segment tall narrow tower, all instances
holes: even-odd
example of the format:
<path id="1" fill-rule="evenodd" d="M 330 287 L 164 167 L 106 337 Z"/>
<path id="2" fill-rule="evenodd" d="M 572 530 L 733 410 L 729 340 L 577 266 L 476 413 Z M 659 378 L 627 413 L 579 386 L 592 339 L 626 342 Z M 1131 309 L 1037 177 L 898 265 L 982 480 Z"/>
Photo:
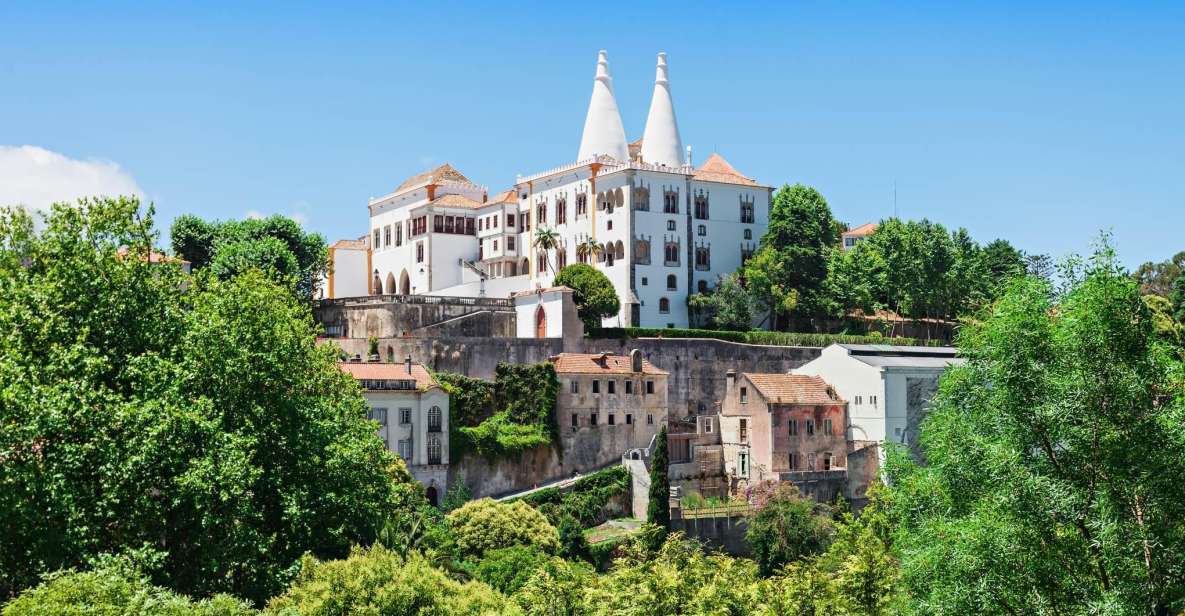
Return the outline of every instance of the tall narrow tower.
<path id="1" fill-rule="evenodd" d="M 658 53 L 655 87 L 643 135 L 641 150 L 641 158 L 644 163 L 677 167 L 684 166 L 684 153 L 678 128 L 669 84 L 666 53 Z"/>
<path id="2" fill-rule="evenodd" d="M 620 114 L 613 92 L 606 51 L 601 49 L 598 58 L 596 75 L 577 160 L 584 160 L 599 155 L 607 155 L 625 163 L 629 161 L 628 147 Z"/>

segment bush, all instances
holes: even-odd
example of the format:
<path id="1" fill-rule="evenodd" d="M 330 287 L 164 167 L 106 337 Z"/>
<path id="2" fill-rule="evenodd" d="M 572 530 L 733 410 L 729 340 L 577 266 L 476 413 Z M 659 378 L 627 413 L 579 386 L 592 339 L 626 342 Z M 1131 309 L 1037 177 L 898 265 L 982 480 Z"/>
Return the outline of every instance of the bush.
<path id="1" fill-rule="evenodd" d="M 524 451 L 549 444 L 558 446 L 558 428 L 554 413 L 559 384 L 552 364 L 546 362 L 533 365 L 499 364 L 493 383 L 456 374 L 442 373 L 435 375 L 450 396 L 450 454 L 456 461 L 469 453 L 475 453 L 489 460 L 510 458 Z"/>
<path id="2" fill-rule="evenodd" d="M 555 553 L 559 546 L 559 539 L 557 531 L 540 512 L 521 501 L 499 503 L 489 498 L 484 498 L 467 503 L 446 516 L 455 537 L 458 550 L 465 557 L 481 557 L 486 551 L 518 545 L 536 546 L 547 553 Z"/>
<path id="3" fill-rule="evenodd" d="M 584 534 L 584 526 L 572 516 L 566 514 L 560 521 L 558 527 L 560 546 L 560 555 L 569 560 L 590 560 L 589 544 Z"/>
<path id="4" fill-rule="evenodd" d="M 596 328 L 587 330 L 588 338 L 621 339 L 650 337 L 667 338 L 712 338 L 732 342 L 758 345 L 824 347 L 834 343 L 847 344 L 884 344 L 910 346 L 940 346 L 944 343 L 940 340 L 927 340 L 899 337 L 886 337 L 879 335 L 862 336 L 839 334 L 780 332 L 759 330 L 747 331 L 733 331 L 675 328 L 650 328 L 631 327 L 627 328 Z"/>
<path id="5" fill-rule="evenodd" d="M 475 578 L 506 594 L 512 594 L 520 589 L 535 573 L 539 569 L 556 559 L 535 546 L 518 545 L 489 551 L 480 561 L 465 567 Z"/>
<path id="6" fill-rule="evenodd" d="M 51 614 L 100 614 L 139 616 L 243 616 L 254 613 L 249 604 L 226 595 L 217 595 L 213 598 L 196 602 L 163 588 L 151 585 L 145 576 L 127 562 L 111 559 L 94 570 L 88 571 L 68 570 L 47 574 L 41 584 L 24 592 L 3 607 L 3 616 L 29 616 Z"/>
<path id="7" fill-rule="evenodd" d="M 581 477 L 566 492 L 555 488 L 547 488 L 535 491 L 520 499 L 541 511 L 553 525 L 558 525 L 564 517 L 571 516 L 587 528 L 603 522 L 606 518 L 605 507 L 612 498 L 627 493 L 630 483 L 629 470 L 622 466 L 616 466 Z"/>
<path id="8" fill-rule="evenodd" d="M 587 329 L 600 326 L 602 319 L 616 315 L 620 309 L 620 301 L 611 282 L 605 274 L 588 264 L 577 263 L 563 267 L 554 279 L 554 286 L 566 286 L 573 289 L 573 299 L 579 316 Z"/>
<path id="9" fill-rule="evenodd" d="M 782 484 L 773 489 L 763 500 L 750 522 L 746 538 L 762 575 L 770 575 L 787 564 L 803 560 L 826 549 L 834 532 L 834 527 L 827 508 L 801 496 L 792 485 Z"/>
<path id="10" fill-rule="evenodd" d="M 458 582 L 439 569 L 433 567 L 420 555 L 413 553 L 404 558 L 380 545 L 368 549 L 356 549 L 347 559 L 322 562 L 307 556 L 302 562 L 300 575 L 284 594 L 269 603 L 264 613 L 279 616 L 335 616 L 343 614 L 381 614 L 385 616 L 408 616 L 425 614 L 474 615 L 518 613 L 517 607 L 489 586 L 480 582 Z"/>

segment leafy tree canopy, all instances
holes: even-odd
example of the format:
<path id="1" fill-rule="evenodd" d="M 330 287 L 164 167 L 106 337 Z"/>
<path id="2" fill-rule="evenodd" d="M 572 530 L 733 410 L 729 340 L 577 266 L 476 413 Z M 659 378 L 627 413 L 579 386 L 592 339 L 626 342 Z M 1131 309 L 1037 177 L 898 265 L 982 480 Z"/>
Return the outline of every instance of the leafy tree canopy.
<path id="1" fill-rule="evenodd" d="M 803 498 L 792 484 L 780 484 L 761 505 L 751 520 L 746 534 L 746 538 L 762 575 L 769 575 L 787 564 L 805 559 L 824 550 L 830 542 L 834 528 L 822 507 L 809 498 Z"/>
<path id="2" fill-rule="evenodd" d="M 521 501 L 500 503 L 489 498 L 483 498 L 467 503 L 447 515 L 447 520 L 456 538 L 457 547 L 463 556 L 471 556 L 479 558 L 488 551 L 518 545 L 535 546 L 549 553 L 555 553 L 559 547 L 558 532 L 539 511 Z"/>
<path id="3" fill-rule="evenodd" d="M 1074 613 L 1147 614 L 1178 613 L 1185 605 L 1185 539 L 1179 513 L 1185 509 L 1185 456 L 1185 421 L 1180 364 L 1154 328 L 1153 316 L 1139 295 L 1139 285 L 1119 265 L 1105 244 L 1093 257 L 1067 270 L 1067 287 L 1056 293 L 1047 281 L 1033 277 L 1017 279 L 979 322 L 964 326 L 957 343 L 968 364 L 947 370 L 920 437 L 928 466 L 919 466 L 896 454 L 890 466 L 893 508 L 899 518 L 892 545 L 902 558 L 903 580 L 919 613 Z"/>
<path id="4" fill-rule="evenodd" d="M 689 300 L 689 306 L 710 324 L 714 328 L 723 330 L 746 331 L 752 329 L 755 312 L 758 307 L 751 292 L 746 289 L 740 276 L 735 273 L 720 278 L 716 287 L 708 292 L 692 295 Z"/>
<path id="5" fill-rule="evenodd" d="M 224 280 L 208 275 L 186 276 L 175 263 L 148 260 L 154 237 L 152 218 L 134 199 L 102 199 L 54 207 L 40 232 L 23 210 L 0 209 L 0 426 L 0 520 L 0 596 L 31 586 L 46 571 L 79 566 L 98 555 L 148 547 L 158 556 L 145 571 L 155 583 L 198 597 L 226 591 L 259 602 L 284 586 L 290 568 L 306 551 L 324 557 L 344 556 L 352 543 L 372 541 L 410 480 L 397 474 L 397 461 L 376 436 L 356 384 L 337 368 L 334 349 L 317 346 L 310 311 L 285 288 L 255 271 Z"/>
<path id="6" fill-rule="evenodd" d="M 299 297 L 311 298 L 318 280 L 328 270 L 328 253 L 324 239 L 317 233 L 303 231 L 297 222 L 289 218 L 277 215 L 259 219 L 223 221 L 207 221 L 191 215 L 183 215 L 176 219 L 171 228 L 171 242 L 175 254 L 190 261 L 194 271 L 210 267 L 218 277 L 225 279 L 253 268 L 259 269 L 294 288 Z"/>
<path id="7" fill-rule="evenodd" d="M 669 505 L 670 491 L 668 472 L 668 439 L 667 428 L 665 424 L 657 435 L 655 449 L 651 459 L 649 498 L 647 513 L 647 521 L 663 529 L 670 528 L 670 509 Z"/>
<path id="8" fill-rule="evenodd" d="M 838 241 L 838 226 L 825 199 L 816 189 L 799 184 L 793 186 L 785 185 L 774 194 L 771 201 L 769 226 L 761 241 L 762 258 L 752 261 L 746 268 L 745 278 L 752 281 L 754 291 L 761 302 L 774 313 L 789 312 L 798 317 L 809 319 L 819 315 L 823 283 L 827 275 L 827 264 L 831 253 Z M 792 291 L 795 301 L 791 304 L 786 303 Z"/>
<path id="9" fill-rule="evenodd" d="M 554 279 L 555 286 L 566 286 L 574 290 L 574 300 L 579 316 L 587 328 L 599 327 L 602 319 L 614 316 L 620 311 L 620 302 L 612 283 L 602 272 L 587 264 L 579 263 L 563 267 Z"/>

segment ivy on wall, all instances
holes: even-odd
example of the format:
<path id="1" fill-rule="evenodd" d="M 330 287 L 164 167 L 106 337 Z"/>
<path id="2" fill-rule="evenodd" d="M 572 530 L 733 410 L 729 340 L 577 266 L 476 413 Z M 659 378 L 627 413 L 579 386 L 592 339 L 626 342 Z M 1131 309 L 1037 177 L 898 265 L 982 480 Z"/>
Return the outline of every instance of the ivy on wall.
<path id="1" fill-rule="evenodd" d="M 588 475 L 575 482 L 567 492 L 555 488 L 547 488 L 530 493 L 520 499 L 540 510 L 555 526 L 566 516 L 571 516 L 587 528 L 594 526 L 604 521 L 607 517 L 605 509 L 611 499 L 629 491 L 630 475 L 628 469 L 623 466 L 615 466 Z"/>
<path id="2" fill-rule="evenodd" d="M 494 383 L 453 373 L 436 373 L 436 378 L 450 395 L 450 454 L 455 461 L 469 454 L 476 454 L 491 460 L 503 459 L 540 446 L 559 446 L 559 431 L 554 414 L 559 386 L 553 364 L 545 363 L 530 365 L 499 364 L 496 369 Z"/>

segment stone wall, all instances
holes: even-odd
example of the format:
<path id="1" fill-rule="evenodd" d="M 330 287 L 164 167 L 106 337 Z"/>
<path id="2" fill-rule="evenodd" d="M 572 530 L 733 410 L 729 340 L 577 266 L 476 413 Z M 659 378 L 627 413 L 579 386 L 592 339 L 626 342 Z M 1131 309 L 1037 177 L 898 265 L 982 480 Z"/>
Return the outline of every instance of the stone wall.
<path id="1" fill-rule="evenodd" d="M 684 532 L 688 537 L 696 539 L 729 555 L 751 557 L 751 550 L 745 538 L 749 525 L 749 518 L 745 516 L 723 516 L 708 518 L 683 519 L 679 508 L 671 508 L 671 530 Z"/>
<path id="2" fill-rule="evenodd" d="M 316 320 L 324 326 L 331 336 L 364 340 L 370 337 L 389 338 L 412 336 L 514 337 L 516 333 L 516 319 L 513 303 L 510 299 L 487 298 L 459 298 L 413 295 L 386 295 L 320 300 L 313 303 Z"/>

